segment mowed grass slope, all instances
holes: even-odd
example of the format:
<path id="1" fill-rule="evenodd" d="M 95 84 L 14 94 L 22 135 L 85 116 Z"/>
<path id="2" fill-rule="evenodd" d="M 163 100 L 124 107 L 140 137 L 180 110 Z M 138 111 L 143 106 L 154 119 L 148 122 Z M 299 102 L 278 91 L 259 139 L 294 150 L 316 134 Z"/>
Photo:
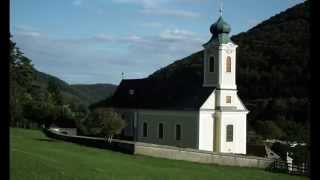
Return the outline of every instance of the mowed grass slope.
<path id="1" fill-rule="evenodd" d="M 308 179 L 304 177 L 293 176 L 277 173 L 273 173 L 258 169 L 252 168 L 231 167 L 211 165 L 199 164 L 190 162 L 162 159 L 143 156 L 129 155 L 111 151 L 87 147 L 47 138 L 41 131 L 10 128 L 10 175 L 12 180 L 71 180 L 75 179 L 88 180 L 165 180 L 204 180 L 208 179 L 237 180 L 242 180 L 267 179 L 265 180 Z"/>

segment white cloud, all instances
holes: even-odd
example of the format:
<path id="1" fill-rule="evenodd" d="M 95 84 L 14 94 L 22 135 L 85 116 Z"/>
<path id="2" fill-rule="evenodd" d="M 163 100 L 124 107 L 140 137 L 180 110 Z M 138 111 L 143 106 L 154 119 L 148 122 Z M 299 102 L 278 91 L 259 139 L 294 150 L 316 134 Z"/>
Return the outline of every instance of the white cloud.
<path id="1" fill-rule="evenodd" d="M 28 57 L 32 60 L 32 62 L 38 70 L 52 74 L 70 83 L 89 83 L 106 82 L 118 84 L 121 79 L 121 74 L 118 72 L 126 72 L 126 78 L 142 78 L 147 76 L 158 69 L 167 65 L 178 59 L 182 58 L 201 49 L 201 44 L 205 43 L 199 35 L 191 31 L 177 28 L 169 29 L 164 29 L 161 33 L 151 36 L 141 36 L 136 34 L 132 34 L 127 36 L 118 36 L 102 33 L 88 37 L 83 38 L 65 39 L 57 39 L 29 28 L 28 30 L 19 27 L 13 34 L 13 40 L 22 51 Z"/>
<path id="2" fill-rule="evenodd" d="M 99 34 L 93 37 L 93 39 L 95 39 L 99 41 L 113 41 L 114 39 L 114 37 L 110 35 L 108 35 L 101 33 L 103 34 Z"/>
<path id="3" fill-rule="evenodd" d="M 121 37 L 114 37 L 114 36 L 101 33 L 101 34 L 96 35 L 92 37 L 86 39 L 92 43 L 111 43 L 138 43 L 143 41 L 145 40 L 141 37 L 137 35 L 132 35 Z M 82 42 L 84 40 L 83 38 Z"/>
<path id="4" fill-rule="evenodd" d="M 38 29 L 28 26 L 25 26 L 24 25 L 20 26 L 14 27 L 14 31 L 15 31 L 22 36 L 27 36 L 38 37 L 42 35 Z"/>
<path id="5" fill-rule="evenodd" d="M 126 40 L 130 42 L 141 42 L 143 39 L 139 36 L 135 35 L 131 35 L 129 36 L 124 38 L 124 40 Z"/>
<path id="6" fill-rule="evenodd" d="M 185 30 L 176 29 L 170 30 L 172 29 L 167 29 L 160 33 L 160 38 L 164 39 L 175 40 L 183 40 L 192 39 L 194 38 L 196 34 L 193 32 Z"/>
<path id="7" fill-rule="evenodd" d="M 36 37 L 42 35 L 38 32 L 34 32 L 30 31 L 28 32 L 24 32 L 20 34 L 26 36 L 31 36 Z"/>

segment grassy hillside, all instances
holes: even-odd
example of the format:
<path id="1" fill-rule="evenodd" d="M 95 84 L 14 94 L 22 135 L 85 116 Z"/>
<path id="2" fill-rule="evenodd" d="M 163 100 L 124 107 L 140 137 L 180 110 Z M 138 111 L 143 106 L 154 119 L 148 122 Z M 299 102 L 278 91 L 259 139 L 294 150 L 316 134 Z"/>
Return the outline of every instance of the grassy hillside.
<path id="1" fill-rule="evenodd" d="M 49 139 L 39 131 L 12 128 L 10 131 L 10 176 L 12 180 L 16 180 L 20 179 L 27 180 L 43 179 L 50 180 L 69 180 L 73 179 L 82 180 L 98 180 L 102 179 L 123 180 L 127 179 L 134 180 L 151 180 L 164 179 L 168 180 L 172 179 L 177 180 L 181 179 L 186 180 L 202 179 L 247 180 L 264 179 L 269 180 L 289 180 L 308 179 L 304 177 L 292 176 L 285 174 L 273 173 L 258 169 L 220 166 L 199 164 L 188 162 L 155 158 L 142 156 L 130 155 L 104 150 L 86 147 L 70 143 Z"/>

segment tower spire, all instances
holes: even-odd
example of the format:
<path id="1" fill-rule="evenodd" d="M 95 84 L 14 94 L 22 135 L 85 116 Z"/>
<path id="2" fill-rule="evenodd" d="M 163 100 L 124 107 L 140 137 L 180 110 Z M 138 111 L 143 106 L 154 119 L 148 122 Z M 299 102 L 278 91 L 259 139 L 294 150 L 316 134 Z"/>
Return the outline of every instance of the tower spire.
<path id="1" fill-rule="evenodd" d="M 220 5 L 220 7 L 219 12 L 220 12 L 220 16 L 222 16 L 223 10 L 223 2 L 221 0 Z"/>

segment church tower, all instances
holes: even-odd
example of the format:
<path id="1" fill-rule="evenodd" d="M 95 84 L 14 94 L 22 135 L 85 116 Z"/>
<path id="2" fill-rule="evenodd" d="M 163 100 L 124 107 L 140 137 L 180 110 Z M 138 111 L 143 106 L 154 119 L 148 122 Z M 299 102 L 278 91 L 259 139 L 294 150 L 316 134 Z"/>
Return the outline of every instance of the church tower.
<path id="1" fill-rule="evenodd" d="M 237 93 L 236 78 L 236 49 L 238 46 L 232 42 L 229 36 L 231 29 L 230 25 L 223 20 L 222 15 L 222 9 L 220 9 L 220 16 L 216 22 L 210 26 L 210 31 L 212 35 L 210 40 L 203 45 L 204 49 L 203 83 L 203 87 L 211 87 L 215 89 L 212 95 L 211 101 L 210 106 L 203 106 L 200 110 L 200 126 L 199 131 L 201 131 L 199 138 L 199 149 L 225 153 L 246 154 L 246 119 L 248 111 L 240 99 Z M 212 132 L 212 136 L 206 140 L 205 137 L 208 137 L 208 133 L 202 135 L 201 132 Z M 209 113 L 208 109 L 212 109 L 213 110 Z M 213 141 L 212 145 L 209 144 Z"/>
<path id="2" fill-rule="evenodd" d="M 205 44 L 203 45 L 204 49 L 204 71 L 203 87 L 215 87 L 219 89 L 230 89 L 237 90 L 236 83 L 236 51 L 237 45 L 232 42 L 228 35 L 231 30 L 230 26 L 223 19 L 221 15 L 215 24 L 210 27 L 210 31 L 212 35 L 211 39 Z"/>

